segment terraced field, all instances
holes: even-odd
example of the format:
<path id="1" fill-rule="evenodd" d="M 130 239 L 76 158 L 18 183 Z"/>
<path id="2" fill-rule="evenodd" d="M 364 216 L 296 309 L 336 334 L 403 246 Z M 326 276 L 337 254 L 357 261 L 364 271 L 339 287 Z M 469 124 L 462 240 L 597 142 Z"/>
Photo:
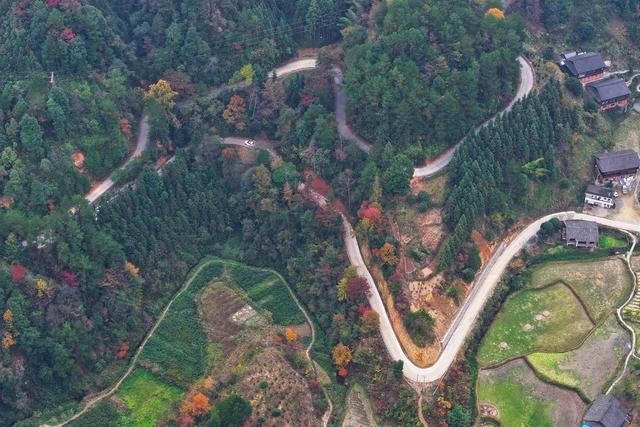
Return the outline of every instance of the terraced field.
<path id="1" fill-rule="evenodd" d="M 619 257 L 598 260 L 562 262 L 551 262 L 535 267 L 525 288 L 509 297 L 494 320 L 482 342 L 478 354 L 478 361 L 483 368 L 479 375 L 477 390 L 479 407 L 504 426 L 551 426 L 578 425 L 586 406 L 585 402 L 591 401 L 609 385 L 619 371 L 627 352 L 630 336 L 617 322 L 615 311 L 628 297 L 634 284 L 625 263 Z"/>
<path id="2" fill-rule="evenodd" d="M 177 417 L 182 400 L 196 388 L 202 390 L 201 384 L 209 375 L 224 383 L 225 375 L 234 374 L 238 383 L 234 391 L 244 395 L 255 404 L 251 418 L 255 424 L 260 416 L 269 419 L 274 407 L 280 410 L 279 420 L 293 425 L 316 426 L 320 419 L 314 412 L 314 396 L 308 386 L 307 379 L 292 368 L 280 349 L 274 346 L 274 337 L 288 325 L 304 331 L 306 320 L 281 277 L 272 271 L 254 268 L 234 262 L 210 258 L 203 260 L 195 270 L 199 272 L 172 303 L 165 316 L 141 352 L 136 367 L 110 398 L 104 400 L 71 424 L 76 427 L 87 426 L 149 427 L 163 424 L 177 425 Z M 290 343 L 288 352 L 305 363 L 302 344 Z M 264 380 L 268 385 L 264 390 L 257 385 Z"/>
<path id="3" fill-rule="evenodd" d="M 547 263 L 533 270 L 531 278 L 531 287 L 537 288 L 561 281 L 569 286 L 576 294 L 585 306 L 591 318 L 598 323 L 602 322 L 626 300 L 632 288 L 632 281 L 624 261 L 619 258 L 608 258 L 608 259 L 577 262 L 557 262 Z"/>
<path id="4" fill-rule="evenodd" d="M 591 334 L 580 348 L 564 353 L 534 353 L 527 356 L 527 360 L 538 373 L 552 382 L 576 389 L 585 397 L 590 400 L 594 399 L 614 376 L 623 362 L 629 340 L 628 334 L 617 322 L 616 317 L 612 315 Z"/>
<path id="5" fill-rule="evenodd" d="M 478 360 L 481 366 L 486 367 L 496 365 L 515 357 L 522 356 L 535 352 L 559 352 L 577 347 L 594 326 L 580 302 L 566 285 L 559 283 L 540 289 L 528 289 L 514 295 L 507 300 L 485 337 L 478 353 Z"/>

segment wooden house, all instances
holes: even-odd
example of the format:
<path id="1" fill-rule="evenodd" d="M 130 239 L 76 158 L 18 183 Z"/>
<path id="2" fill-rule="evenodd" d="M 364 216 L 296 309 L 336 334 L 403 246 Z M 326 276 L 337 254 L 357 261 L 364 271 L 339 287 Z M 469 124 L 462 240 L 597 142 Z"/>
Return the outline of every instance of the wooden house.
<path id="1" fill-rule="evenodd" d="M 583 84 L 602 79 L 604 76 L 604 71 L 606 66 L 600 54 L 595 52 L 585 52 L 571 55 L 565 55 L 561 63 L 562 68 L 572 76 L 580 80 Z"/>
<path id="2" fill-rule="evenodd" d="M 631 92 L 625 81 L 619 78 L 611 78 L 592 82 L 586 85 L 586 90 L 593 98 L 599 106 L 600 110 L 606 110 L 614 108 L 624 108 L 628 105 Z"/>

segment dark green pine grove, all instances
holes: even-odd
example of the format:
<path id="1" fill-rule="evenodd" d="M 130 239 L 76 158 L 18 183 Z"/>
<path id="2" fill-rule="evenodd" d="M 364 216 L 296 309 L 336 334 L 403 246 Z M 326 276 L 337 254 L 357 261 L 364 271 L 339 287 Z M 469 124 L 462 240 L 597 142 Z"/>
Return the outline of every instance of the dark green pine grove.
<path id="1" fill-rule="evenodd" d="M 523 205 L 523 201 L 528 197 L 530 184 L 533 180 L 558 178 L 556 148 L 567 144 L 572 132 L 581 123 L 578 111 L 562 105 L 560 86 L 556 81 L 550 81 L 538 95 L 531 95 L 515 105 L 512 111 L 502 116 L 489 126 L 483 129 L 476 135 L 470 134 L 457 151 L 449 167 L 450 172 L 445 207 L 445 219 L 453 233 L 440 250 L 440 266 L 443 270 L 449 267 L 462 245 L 483 216 L 498 213 L 505 213 Z"/>
<path id="2" fill-rule="evenodd" d="M 497 19 L 483 14 L 483 10 L 476 10 L 465 0 L 447 1 L 400 0 L 391 2 L 382 2 L 376 16 L 376 26 L 369 31 L 377 35 L 372 41 L 357 23 L 349 23 L 346 39 L 346 65 L 345 86 L 353 125 L 361 135 L 373 143 L 383 145 L 390 142 L 398 152 L 406 152 L 413 161 L 420 161 L 459 140 L 472 127 L 493 114 L 510 99 L 517 81 L 519 68 L 516 59 L 521 50 L 522 24 L 518 18 Z"/>

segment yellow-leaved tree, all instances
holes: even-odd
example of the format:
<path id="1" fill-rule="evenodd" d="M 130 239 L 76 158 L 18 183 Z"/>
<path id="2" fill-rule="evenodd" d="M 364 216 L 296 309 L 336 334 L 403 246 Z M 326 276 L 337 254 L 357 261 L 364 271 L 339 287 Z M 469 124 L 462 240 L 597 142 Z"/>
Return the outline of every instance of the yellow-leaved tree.
<path id="1" fill-rule="evenodd" d="M 37 296 L 39 297 L 43 297 L 47 288 L 47 284 L 45 280 L 41 278 L 38 278 L 35 283 L 35 287 L 37 292 Z"/>
<path id="2" fill-rule="evenodd" d="M 169 82 L 165 80 L 160 79 L 157 83 L 150 85 L 148 90 L 144 94 L 145 100 L 152 99 L 154 100 L 166 108 L 171 108 L 175 106 L 174 98 L 179 94 L 173 90 Z"/>
<path id="3" fill-rule="evenodd" d="M 124 266 L 124 270 L 128 273 L 133 277 L 135 278 L 139 278 L 139 268 L 137 267 L 132 263 L 128 261 L 125 261 Z"/>
<path id="4" fill-rule="evenodd" d="M 334 348 L 332 354 L 335 365 L 341 368 L 346 368 L 352 360 L 352 353 L 350 348 L 342 343 L 338 343 Z"/>
<path id="5" fill-rule="evenodd" d="M 13 323 L 13 319 L 14 317 L 12 311 L 9 309 L 7 309 L 3 314 L 3 320 L 5 324 L 9 327 L 12 327 Z"/>
<path id="6" fill-rule="evenodd" d="M 6 331 L 3 336 L 2 343 L 2 347 L 7 350 L 14 345 L 15 345 L 16 342 L 14 338 L 12 333 L 8 331 Z"/>

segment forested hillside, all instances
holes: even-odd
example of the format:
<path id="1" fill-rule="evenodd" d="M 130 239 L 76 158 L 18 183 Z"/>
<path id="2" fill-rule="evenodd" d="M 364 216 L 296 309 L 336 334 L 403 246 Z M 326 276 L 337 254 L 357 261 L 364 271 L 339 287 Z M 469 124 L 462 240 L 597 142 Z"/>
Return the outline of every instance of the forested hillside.
<path id="1" fill-rule="evenodd" d="M 518 66 L 515 60 L 521 50 L 522 26 L 519 19 L 504 16 L 501 12 L 496 15 L 475 8 L 467 1 L 439 1 L 403 0 L 382 3 L 375 14 L 376 24 L 368 36 L 361 22 L 350 22 L 344 31 L 348 34 L 346 42 L 350 48 L 346 53 L 347 72 L 345 77 L 348 105 L 356 128 L 361 135 L 380 146 L 390 142 L 397 152 L 406 152 L 412 160 L 419 161 L 458 141 L 471 127 L 495 113 L 502 104 L 508 102 L 518 79 Z"/>
<path id="2" fill-rule="evenodd" d="M 456 153 L 450 166 L 452 171 L 445 203 L 445 218 L 453 233 L 440 250 L 440 268 L 448 268 L 461 247 L 482 216 L 495 214 L 504 219 L 508 213 L 526 205 L 526 200 L 531 194 L 531 187 L 535 182 L 561 178 L 558 168 L 559 164 L 556 153 L 563 152 L 570 143 L 571 134 L 582 124 L 578 110 L 564 106 L 559 84 L 552 80 L 544 88 L 540 94 L 530 96 L 490 126 L 467 138 Z"/>
<path id="3" fill-rule="evenodd" d="M 286 270 L 285 260 L 328 253 L 325 264 L 305 258 L 291 265 L 292 278 L 305 274 L 304 284 L 316 283 L 322 276 L 307 267 L 325 265 L 343 266 L 336 247 L 339 240 L 330 221 L 319 223 L 301 201 L 278 202 L 254 220 L 245 189 L 227 185 L 216 162 L 205 172 L 186 173 L 187 163 L 179 159 L 166 173 L 175 179 L 172 196 L 178 206 L 166 218 L 148 204 L 150 200 L 162 206 L 167 195 L 151 172 L 143 174 L 139 186 L 142 196 L 124 195 L 129 204 L 124 212 L 106 209 L 98 224 L 95 211 L 81 198 L 91 185 L 113 171 L 130 153 L 143 108 L 149 113 L 153 139 L 159 142 L 184 141 L 170 103 L 142 94 L 149 84 L 164 77 L 186 94 L 185 87 L 207 90 L 205 85 L 228 82 L 244 65 L 251 64 L 264 82 L 267 70 L 292 55 L 298 47 L 328 43 L 338 39 L 337 17 L 345 8 L 344 2 L 328 0 L 258 2 L 254 1 L 126 2 L 67 0 L 40 0 L 0 3 L 0 124 L 0 253 L 3 261 L 0 267 L 0 338 L 0 426 L 106 387 L 121 372 L 136 345 L 196 259 L 231 239 L 232 256 Z M 324 326 L 328 328 L 332 321 L 326 303 L 309 289 L 299 289 Z M 309 233 L 327 240 L 320 248 L 299 252 L 314 240 Z M 289 236 L 286 229 L 297 222 L 299 229 Z M 137 232 L 127 229 L 122 222 L 130 220 Z M 242 241 L 243 226 L 251 240 Z M 335 272 L 321 280 L 334 282 Z M 239 191 L 236 200 L 226 196 Z M 158 148 L 152 143 L 150 158 Z M 267 239 L 253 241 L 256 234 Z M 264 188 L 274 198 L 274 189 Z"/>

